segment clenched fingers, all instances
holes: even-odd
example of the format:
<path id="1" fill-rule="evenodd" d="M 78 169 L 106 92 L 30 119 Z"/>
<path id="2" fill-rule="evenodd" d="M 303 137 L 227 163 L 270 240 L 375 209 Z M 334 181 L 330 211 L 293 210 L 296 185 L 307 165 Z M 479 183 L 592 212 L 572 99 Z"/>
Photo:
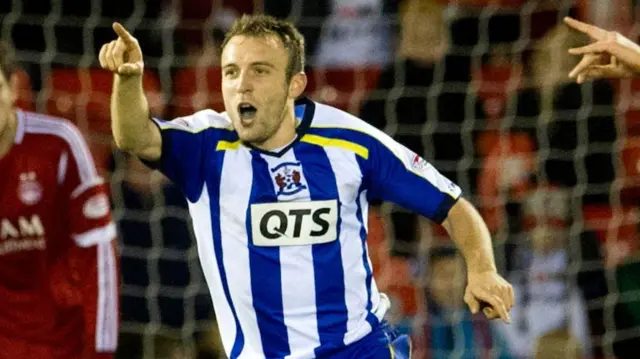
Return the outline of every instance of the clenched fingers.
<path id="1" fill-rule="evenodd" d="M 107 65 L 109 70 L 111 71 L 115 71 L 117 70 L 116 63 L 115 58 L 114 60 L 113 52 L 116 45 L 116 41 L 111 41 L 108 45 L 106 57 Z"/>
<path id="2" fill-rule="evenodd" d="M 112 55 L 116 71 L 126 60 L 125 57 L 125 53 L 127 49 L 125 44 L 121 38 L 117 39 L 115 43 L 114 47 L 112 51 Z"/>
<path id="3" fill-rule="evenodd" d="M 99 62 L 101 67 L 106 69 L 107 68 L 106 55 L 108 47 L 108 44 L 104 44 L 101 48 L 99 54 Z"/>
<path id="4" fill-rule="evenodd" d="M 471 293 L 474 297 L 484 302 L 490 306 L 499 316 L 506 324 L 511 322 L 508 310 L 502 298 L 495 294 L 489 292 L 483 289 L 478 288 L 474 288 Z"/>

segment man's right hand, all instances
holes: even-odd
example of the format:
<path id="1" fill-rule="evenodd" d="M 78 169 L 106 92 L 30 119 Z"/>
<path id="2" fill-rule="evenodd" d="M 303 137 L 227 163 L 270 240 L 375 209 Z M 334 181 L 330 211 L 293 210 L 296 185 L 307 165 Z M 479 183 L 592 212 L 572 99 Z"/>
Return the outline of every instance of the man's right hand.
<path id="1" fill-rule="evenodd" d="M 594 42 L 582 47 L 569 49 L 569 53 L 575 55 L 583 55 L 582 59 L 569 74 L 569 78 L 575 78 L 578 83 L 583 83 L 586 79 L 603 78 L 621 78 L 634 76 L 640 74 L 640 47 L 629 39 L 617 32 L 604 30 L 596 26 L 567 17 L 564 20 L 568 26 L 589 36 Z M 601 63 L 603 59 L 608 60 L 606 63 Z"/>
<path id="2" fill-rule="evenodd" d="M 143 57 L 141 49 L 137 39 L 132 36 L 122 25 L 117 22 L 113 24 L 113 29 L 118 36 L 117 40 L 114 40 L 102 46 L 99 55 L 99 60 L 101 67 L 122 76 L 138 76 L 142 74 L 144 69 Z"/>

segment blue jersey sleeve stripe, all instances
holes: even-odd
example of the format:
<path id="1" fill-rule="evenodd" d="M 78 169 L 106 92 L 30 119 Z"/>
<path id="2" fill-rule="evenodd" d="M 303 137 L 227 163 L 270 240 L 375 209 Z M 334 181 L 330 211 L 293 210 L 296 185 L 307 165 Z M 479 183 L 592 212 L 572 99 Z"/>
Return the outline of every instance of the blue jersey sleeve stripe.
<path id="1" fill-rule="evenodd" d="M 159 160 L 151 164 L 151 167 L 159 170 L 180 187 L 183 192 L 189 201 L 193 203 L 197 202 L 201 194 L 204 182 L 201 163 L 203 159 L 202 146 L 204 141 L 201 137 L 205 135 L 203 133 L 197 134 L 179 131 L 161 130 L 162 143 L 161 148 L 161 156 Z M 188 152 L 192 154 L 189 161 L 183 161 L 182 155 Z M 160 128 L 160 122 L 154 121 Z"/>
<path id="2" fill-rule="evenodd" d="M 371 140 L 385 148 L 411 173 L 422 178 L 435 185 L 432 180 L 413 168 L 411 166 L 406 160 L 403 155 L 400 146 L 392 139 L 382 132 L 377 136 L 368 131 L 363 128 L 350 127 L 328 126 L 317 125 L 311 127 L 312 130 L 316 130 L 317 133 L 330 138 L 335 137 L 346 140 L 355 144 L 359 144 L 366 148 L 371 148 Z M 457 196 L 445 191 L 443 192 L 447 194 L 453 199 L 457 199 Z"/>
<path id="3" fill-rule="evenodd" d="M 180 188 L 190 202 L 195 203 L 201 194 L 204 184 L 204 179 L 208 170 L 204 163 L 209 159 L 216 142 L 220 140 L 235 140 L 233 131 L 224 130 L 231 122 L 226 118 L 211 110 L 205 110 L 186 117 L 182 117 L 169 121 L 154 118 L 150 120 L 159 128 L 162 140 L 161 151 L 161 158 L 157 161 L 144 161 L 148 166 L 154 169 L 158 169 Z"/>
<path id="4" fill-rule="evenodd" d="M 333 139 L 341 139 L 359 145 L 368 149 L 369 155 L 372 148 L 377 147 L 383 149 L 377 153 L 383 157 L 387 155 L 394 161 L 399 161 L 408 172 L 425 180 L 431 185 L 447 195 L 454 201 L 461 195 L 455 191 L 451 192 L 442 187 L 438 182 L 436 178 L 431 178 L 413 168 L 406 158 L 403 154 L 402 146 L 382 132 L 377 136 L 370 133 L 363 129 L 351 127 L 327 126 L 311 126 L 310 134 Z"/>

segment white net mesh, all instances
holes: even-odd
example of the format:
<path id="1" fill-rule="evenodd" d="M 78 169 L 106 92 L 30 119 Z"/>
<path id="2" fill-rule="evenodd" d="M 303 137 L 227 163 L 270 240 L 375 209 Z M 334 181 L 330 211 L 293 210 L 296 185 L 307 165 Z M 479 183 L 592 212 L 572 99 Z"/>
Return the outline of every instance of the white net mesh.
<path id="1" fill-rule="evenodd" d="M 622 357 L 634 347 L 640 316 L 639 294 L 634 275 L 637 240 L 637 209 L 640 148 L 637 104 L 639 81 L 596 81 L 580 86 L 567 82 L 566 74 L 576 60 L 565 55 L 568 48 L 587 41 L 560 25 L 563 15 L 598 13 L 597 21 L 610 26 L 624 19 L 632 24 L 635 2 L 626 2 L 617 15 L 605 16 L 605 9 L 580 1 L 505 1 L 505 5 L 453 5 L 446 1 L 424 0 L 281 1 L 277 0 L 189 2 L 140 0 L 128 2 L 53 0 L 17 0 L 0 2 L 2 37 L 13 41 L 26 70 L 20 77 L 20 106 L 71 119 L 84 131 L 106 176 L 110 178 L 115 215 L 121 231 L 123 357 L 158 358 L 181 346 L 187 358 L 200 346 L 213 347 L 210 302 L 198 262 L 184 199 L 158 175 L 153 175 L 137 161 L 117 153 L 113 158 L 109 124 L 110 74 L 96 69 L 99 46 L 112 39 L 111 22 L 120 21 L 139 38 L 146 57 L 145 85 L 154 116 L 169 118 L 209 107 L 222 110 L 217 48 L 222 34 L 239 11 L 262 11 L 295 21 L 307 38 L 309 96 L 361 116 L 425 157 L 460 186 L 483 215 L 494 236 L 498 267 L 515 286 L 518 300 L 513 326 L 492 328 L 494 343 L 466 348 L 471 353 L 491 348 L 541 358 L 559 358 L 556 348 L 568 358 L 574 342 L 598 357 Z M 417 358 L 429 350 L 439 350 L 433 334 L 442 332 L 432 319 L 443 277 L 460 284 L 463 276 L 444 270 L 440 260 L 450 258 L 447 250 L 433 251 L 448 241 L 442 229 L 386 203 L 372 214 L 369 244 L 378 285 L 396 300 L 388 319 L 415 338 Z M 462 325 L 453 329 L 454 337 L 469 336 Z"/>

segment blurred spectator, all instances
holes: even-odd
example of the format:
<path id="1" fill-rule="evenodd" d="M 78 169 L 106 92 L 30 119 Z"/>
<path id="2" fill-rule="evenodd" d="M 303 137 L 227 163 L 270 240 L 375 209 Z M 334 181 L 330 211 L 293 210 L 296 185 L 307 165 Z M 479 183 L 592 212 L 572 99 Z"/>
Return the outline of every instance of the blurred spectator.
<path id="1" fill-rule="evenodd" d="M 455 48 L 456 53 L 460 52 L 467 55 L 483 55 L 497 45 L 513 46 L 513 51 L 522 51 L 522 46 L 539 38 L 545 34 L 549 28 L 557 24 L 558 20 L 574 10 L 575 0 L 437 0 L 441 3 L 448 4 L 445 17 L 452 44 Z"/>
<path id="2" fill-rule="evenodd" d="M 401 2 L 400 11 L 400 18 L 401 22 L 399 47 L 397 51 L 397 56 L 402 59 L 410 59 L 423 62 L 428 64 L 439 61 L 448 49 L 448 40 L 444 25 L 443 13 L 444 7 L 433 0 L 406 0 Z"/>
<path id="3" fill-rule="evenodd" d="M 318 67 L 382 66 L 392 61 L 395 41 L 394 36 L 394 16 L 397 11 L 397 0 L 323 0 L 315 1 L 293 0 L 264 0 L 264 13 L 281 18 L 287 18 L 295 23 L 305 38 L 307 55 L 310 65 Z"/>
<path id="4" fill-rule="evenodd" d="M 488 358 L 505 359 L 512 358 L 504 341 L 481 313 L 474 315 L 470 312 L 463 299 L 466 283 L 465 267 L 463 259 L 454 247 L 439 247 L 431 250 L 428 260 L 426 297 L 428 310 L 422 334 L 416 334 L 416 358 L 446 359 L 455 357 L 461 359 L 481 359 Z"/>
<path id="5" fill-rule="evenodd" d="M 481 122 L 484 115 L 480 106 L 468 91 L 471 78 L 469 61 L 464 57 L 447 54 L 448 46 L 443 25 L 443 7 L 435 0 L 405 0 L 400 5 L 401 36 L 396 62 L 382 70 L 375 90 L 371 91 L 360 112 L 361 119 L 386 132 L 413 151 L 427 159 L 446 176 L 462 187 L 464 192 L 470 193 L 475 176 L 471 166 L 475 155 L 473 145 L 474 127 L 477 122 Z M 399 210 L 393 210 L 391 221 L 393 228 L 394 254 L 415 255 L 415 245 L 421 227 L 416 216 Z"/>
<path id="6" fill-rule="evenodd" d="M 398 56 L 395 63 L 384 68 L 379 78 L 377 88 L 369 94 L 369 99 L 363 105 L 360 114 L 364 120 L 389 133 L 397 140 L 415 152 L 426 157 L 447 176 L 465 187 L 467 168 L 459 168 L 458 161 L 464 157 L 473 158 L 473 146 L 465 146 L 465 141 L 473 142 L 471 137 L 474 123 L 484 117 L 482 110 L 475 101 L 468 102 L 467 90 L 471 76 L 469 63 L 459 56 L 449 55 L 446 51 L 448 47 L 442 28 L 442 7 L 437 4 L 435 0 L 407 0 L 402 3 L 401 12 L 401 39 Z M 429 46 L 414 42 L 416 38 L 437 40 Z M 458 178 L 457 173 L 464 174 L 463 178 Z M 421 133 L 427 136 L 416 136 Z"/>
<path id="7" fill-rule="evenodd" d="M 513 43 L 521 37 L 520 14 L 521 7 L 528 1 L 524 0 L 438 0 L 442 3 L 448 4 L 446 11 L 446 19 L 453 47 L 459 47 L 468 53 L 473 49 L 467 47 L 481 46 L 487 47 L 491 44 L 506 43 Z"/>
<path id="8" fill-rule="evenodd" d="M 530 178 L 537 170 L 537 150 L 535 140 L 525 129 L 512 128 L 507 132 L 492 133 L 496 138 L 488 138 L 489 133 L 485 132 L 480 139 L 485 141 L 490 140 L 492 145 L 487 146 L 487 152 L 483 160 L 478 181 L 479 209 L 491 233 L 495 234 L 506 228 L 507 233 L 519 230 L 513 218 L 517 218 L 517 213 L 514 213 L 514 207 L 530 189 Z"/>
<path id="9" fill-rule="evenodd" d="M 156 353 L 158 358 L 171 352 L 182 352 L 193 350 L 196 332 L 203 331 L 213 324 L 211 303 L 197 259 L 195 240 L 191 232 L 186 204 L 179 190 L 166 182 L 160 174 L 154 173 L 135 158 L 117 153 L 115 159 L 112 186 L 116 216 L 119 224 L 122 274 L 122 299 L 121 312 L 123 327 L 119 358 L 142 358 L 144 353 Z"/>
<path id="10" fill-rule="evenodd" d="M 592 81 L 579 85 L 569 80 L 567 73 L 576 65 L 580 58 L 565 56 L 569 48 L 581 46 L 585 40 L 581 35 L 563 25 L 559 25 L 547 34 L 536 48 L 531 60 L 530 81 L 540 94 L 539 142 L 548 152 L 544 153 L 542 172 L 547 181 L 568 187 L 584 184 L 585 190 L 583 199 L 584 203 L 605 202 L 609 200 L 609 187 L 615 178 L 614 165 L 615 143 L 617 139 L 614 99 L 614 89 L 610 82 L 603 80 Z"/>
<path id="11" fill-rule="evenodd" d="M 578 286 L 579 281 L 575 276 L 575 263 L 582 263 L 582 258 L 573 258 L 572 247 L 578 247 L 577 251 L 580 256 L 580 244 L 570 240 L 570 199 L 566 190 L 541 185 L 530 193 L 523 203 L 523 228 L 529 242 L 529 248 L 521 252 L 519 272 L 514 271 L 509 279 L 513 286 L 516 302 L 511 312 L 512 324 L 506 325 L 499 323 L 498 327 L 506 338 L 512 351 L 522 358 L 533 358 L 536 340 L 541 337 L 556 330 L 565 329 L 577 340 L 584 353 L 591 354 L 591 342 L 585 297 Z"/>
<path id="12" fill-rule="evenodd" d="M 233 22 L 238 18 L 239 14 L 230 8 L 224 8 L 216 11 L 214 15 L 207 20 L 207 25 L 201 28 L 195 29 L 189 28 L 176 30 L 181 38 L 185 38 L 187 61 L 186 66 L 205 68 L 210 67 L 220 67 L 221 46 L 224 40 L 225 33 L 230 29 Z M 194 32 L 198 32 L 198 36 L 192 36 L 188 34 Z"/>
<path id="13" fill-rule="evenodd" d="M 394 3 L 384 0 L 330 0 L 329 5 L 329 14 L 322 26 L 322 31 L 320 35 L 317 51 L 314 55 L 313 66 L 320 67 L 383 66 L 387 64 L 393 59 L 394 44 L 393 33 L 391 29 L 391 18 L 387 6 Z"/>
<path id="14" fill-rule="evenodd" d="M 200 0 L 196 1 L 188 0 L 165 0 L 165 18 L 175 17 L 177 22 L 176 27 L 176 35 L 180 42 L 185 48 L 187 56 L 196 58 L 199 66 L 219 66 L 219 48 L 225 31 L 229 29 L 234 20 L 245 13 L 254 13 L 254 2 L 250 0 Z"/>

